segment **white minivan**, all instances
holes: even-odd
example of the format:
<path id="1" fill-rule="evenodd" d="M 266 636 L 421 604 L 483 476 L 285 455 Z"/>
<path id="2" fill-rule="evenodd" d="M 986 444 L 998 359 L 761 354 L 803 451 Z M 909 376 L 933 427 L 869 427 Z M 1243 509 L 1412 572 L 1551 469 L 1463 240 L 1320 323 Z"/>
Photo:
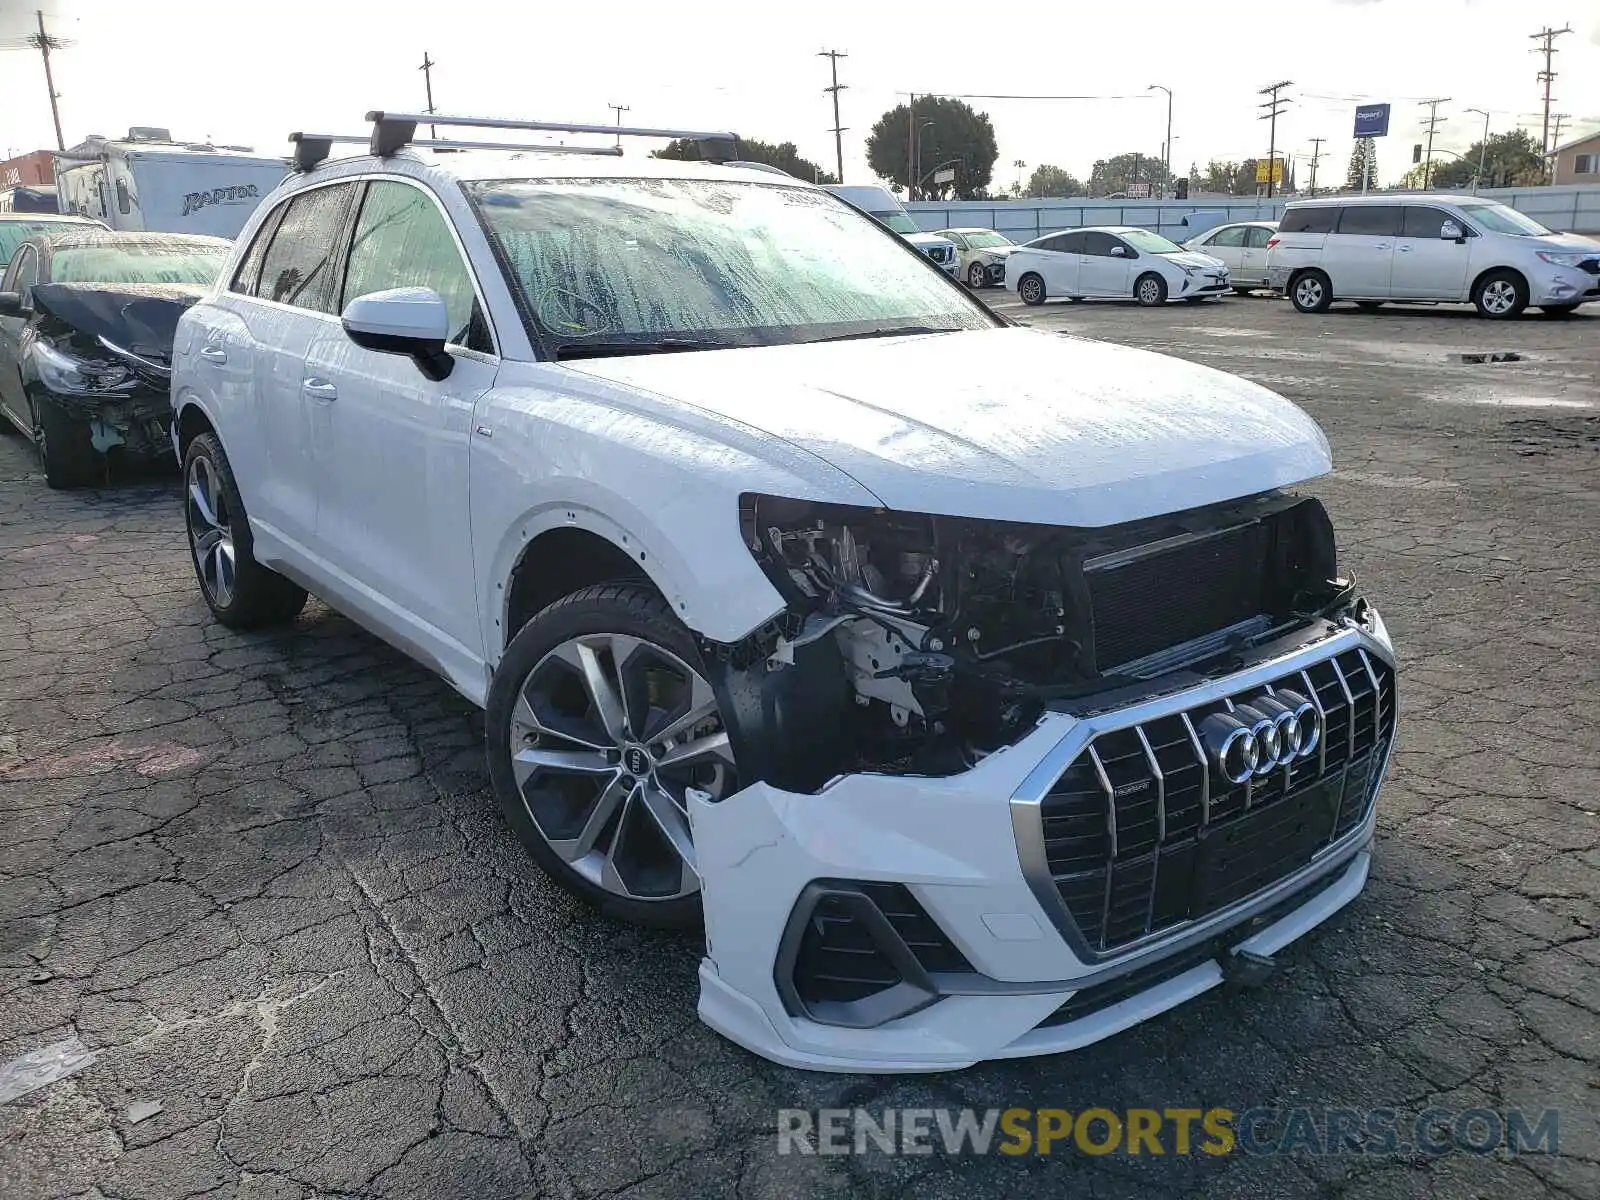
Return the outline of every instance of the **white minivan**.
<path id="1" fill-rule="evenodd" d="M 1568 315 L 1584 302 L 1600 299 L 1600 242 L 1579 235 L 1556 233 L 1506 205 L 1475 196 L 1393 194 L 1296 201 L 1287 206 L 1276 235 L 1268 240 L 1268 285 L 1286 293 L 1300 312 L 1323 312 L 1335 300 L 1350 300 L 1373 310 L 1386 301 L 1419 302 L 1471 302 L 1484 318 L 1513 319 L 1532 304 L 1550 316 Z"/>

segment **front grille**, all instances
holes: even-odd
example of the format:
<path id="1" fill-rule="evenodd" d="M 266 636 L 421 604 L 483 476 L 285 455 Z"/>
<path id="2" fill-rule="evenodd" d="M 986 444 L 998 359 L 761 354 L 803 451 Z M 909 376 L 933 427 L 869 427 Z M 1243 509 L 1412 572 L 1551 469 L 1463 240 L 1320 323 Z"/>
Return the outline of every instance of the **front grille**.
<path id="1" fill-rule="evenodd" d="M 1096 735 L 1052 786 L 1039 808 L 1047 866 L 1063 903 L 1090 952 L 1105 953 L 1215 913 L 1266 888 L 1310 862 L 1317 852 L 1354 830 L 1369 812 L 1395 722 L 1394 679 L 1389 665 L 1356 648 L 1223 700 Z M 1309 756 L 1241 785 L 1230 784 L 1209 762 L 1197 731 L 1207 717 L 1273 691 L 1293 691 L 1317 704 L 1323 729 L 1317 749 Z"/>
<path id="2" fill-rule="evenodd" d="M 1103 671 L 1237 624 L 1263 612 L 1268 543 L 1273 530 L 1257 520 L 1196 537 L 1180 538 L 1165 548 L 1159 543 L 1133 556 L 1111 556 L 1104 565 L 1085 563 L 1093 618 L 1096 664 Z"/>

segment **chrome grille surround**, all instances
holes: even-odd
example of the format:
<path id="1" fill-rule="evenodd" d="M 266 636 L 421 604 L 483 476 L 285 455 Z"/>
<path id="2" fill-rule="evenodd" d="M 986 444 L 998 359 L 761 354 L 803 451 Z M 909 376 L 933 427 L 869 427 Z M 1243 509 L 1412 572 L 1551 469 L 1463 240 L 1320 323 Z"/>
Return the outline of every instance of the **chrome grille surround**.
<path id="1" fill-rule="evenodd" d="M 1130 957 L 1153 958 L 1245 918 L 1288 888 L 1340 867 L 1370 838 L 1377 794 L 1393 748 L 1397 696 L 1394 660 L 1386 641 L 1349 622 L 1311 643 L 1266 658 L 1232 674 L 1124 707 L 1084 713 L 1015 791 L 1009 803 L 1022 870 L 1032 892 L 1076 955 L 1086 964 Z M 1157 924 L 1157 891 L 1168 850 L 1202 830 L 1224 830 L 1255 809 L 1258 789 L 1268 790 L 1260 811 L 1280 811 L 1275 803 L 1331 786 L 1337 778 L 1340 796 L 1330 836 L 1303 861 L 1209 911 Z M 1181 726 L 1190 745 L 1188 765 L 1206 763 L 1206 752 L 1197 730 L 1200 716 L 1284 687 L 1318 694 L 1312 676 L 1325 680 L 1322 691 L 1347 706 L 1341 714 L 1331 702 L 1323 717 L 1333 719 L 1335 769 L 1330 775 L 1327 737 L 1306 760 L 1272 772 L 1269 780 L 1231 787 L 1203 764 L 1197 803 L 1188 810 L 1168 807 L 1170 781 L 1181 766 L 1164 773 L 1159 754 L 1178 751 L 1177 744 L 1153 746 L 1148 730 L 1155 725 Z M 1084 773 L 1098 784 L 1105 810 L 1102 857 L 1052 864 L 1045 826 L 1048 800 L 1069 771 Z M 1149 765 L 1143 781 L 1117 782 L 1099 750 L 1109 734 L 1121 739 Z M 1132 931 L 1112 936 L 1113 883 L 1132 883 L 1146 889 L 1141 897 L 1124 886 L 1123 906 L 1143 903 L 1145 917 Z M 1355 745 L 1357 718 L 1371 722 L 1369 749 L 1353 758 L 1338 756 L 1340 738 L 1347 750 Z M 1100 925 L 1074 918 L 1089 911 L 1095 897 L 1063 894 L 1075 883 L 1099 888 Z M 1152 861 L 1146 879 L 1119 880 L 1119 868 L 1143 858 Z M 1357 770 L 1363 801 L 1357 806 L 1342 804 L 1346 778 Z M 1339 663 L 1362 671 L 1353 691 Z M 1128 810 L 1141 804 L 1152 809 L 1137 825 Z M 1357 701 L 1371 696 L 1370 711 L 1358 713 Z"/>

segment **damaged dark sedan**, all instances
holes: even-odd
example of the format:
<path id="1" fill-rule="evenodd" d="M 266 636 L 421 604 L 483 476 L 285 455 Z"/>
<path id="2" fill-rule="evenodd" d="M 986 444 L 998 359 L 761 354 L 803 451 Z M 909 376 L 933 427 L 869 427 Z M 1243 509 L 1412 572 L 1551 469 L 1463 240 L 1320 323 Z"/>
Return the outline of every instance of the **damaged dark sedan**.
<path id="1" fill-rule="evenodd" d="M 18 245 L 0 281 L 0 414 L 35 442 L 50 488 L 73 488 L 103 482 L 112 456 L 151 460 L 168 452 L 170 357 L 178 317 L 210 286 L 229 254 L 230 242 L 212 237 L 73 229 L 29 237 Z"/>

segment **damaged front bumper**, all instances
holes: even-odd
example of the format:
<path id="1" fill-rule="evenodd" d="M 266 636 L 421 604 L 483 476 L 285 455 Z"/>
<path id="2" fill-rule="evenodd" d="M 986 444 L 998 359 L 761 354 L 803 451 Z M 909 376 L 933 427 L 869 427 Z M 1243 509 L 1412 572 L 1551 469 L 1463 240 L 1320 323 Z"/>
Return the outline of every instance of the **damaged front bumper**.
<path id="1" fill-rule="evenodd" d="M 167 451 L 171 412 L 169 393 L 143 384 L 134 391 L 108 395 L 57 392 L 40 387 L 35 392 L 35 404 L 50 403 L 70 419 L 88 424 L 91 444 L 97 452 L 104 454 L 115 448 L 128 457 L 146 460 L 164 457 Z"/>
<path id="2" fill-rule="evenodd" d="M 1302 935 L 1357 896 L 1367 878 L 1378 788 L 1394 741 L 1393 649 L 1380 617 L 1368 610 L 1256 649 L 1247 665 L 1224 676 L 1153 685 L 1145 695 L 1097 707 L 1092 700 L 1047 710 L 1030 732 L 961 773 L 940 777 L 851 773 L 808 795 L 757 783 L 720 802 L 691 795 L 690 812 L 703 891 L 707 938 L 698 1011 L 707 1024 L 757 1054 L 796 1068 L 868 1072 L 945 1070 L 989 1059 L 1059 1052 L 1092 1043 L 1205 991 Z M 1319 736 L 1305 755 L 1237 786 L 1222 778 L 1196 731 L 1209 717 L 1290 694 L 1310 693 Z M 1193 756 L 1169 733 L 1180 728 L 1195 739 Z"/>

